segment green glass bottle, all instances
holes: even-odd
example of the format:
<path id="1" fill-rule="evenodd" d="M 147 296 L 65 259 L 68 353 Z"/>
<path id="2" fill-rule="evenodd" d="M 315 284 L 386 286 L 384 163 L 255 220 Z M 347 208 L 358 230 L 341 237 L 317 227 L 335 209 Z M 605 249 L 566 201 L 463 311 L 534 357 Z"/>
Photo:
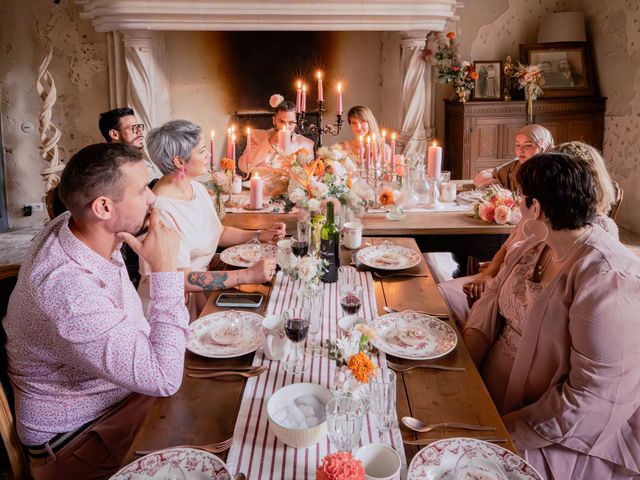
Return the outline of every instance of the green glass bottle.
<path id="1" fill-rule="evenodd" d="M 335 224 L 334 217 L 334 204 L 328 201 L 326 220 L 321 230 L 320 251 L 320 256 L 325 262 L 326 271 L 321 278 L 324 283 L 333 283 L 337 281 L 337 271 L 340 264 L 339 254 L 340 250 L 340 234 L 339 230 Z"/>

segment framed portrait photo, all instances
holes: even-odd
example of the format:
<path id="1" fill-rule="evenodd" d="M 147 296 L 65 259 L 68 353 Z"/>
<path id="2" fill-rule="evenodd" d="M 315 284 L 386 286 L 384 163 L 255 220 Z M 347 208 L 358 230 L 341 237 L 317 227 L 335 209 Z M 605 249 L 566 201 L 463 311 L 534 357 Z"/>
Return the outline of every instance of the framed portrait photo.
<path id="1" fill-rule="evenodd" d="M 503 87 L 502 76 L 502 68 L 503 64 L 501 60 L 489 60 L 487 61 L 474 61 L 474 67 L 478 75 L 473 91 L 473 100 L 501 100 Z"/>
<path id="2" fill-rule="evenodd" d="M 520 44 L 520 50 L 521 62 L 530 65 L 541 65 L 543 80 L 540 85 L 544 92 L 543 97 L 560 97 L 593 96 L 596 92 L 594 78 L 594 71 L 589 48 L 587 42 L 560 42 L 556 43 L 532 44 Z"/>

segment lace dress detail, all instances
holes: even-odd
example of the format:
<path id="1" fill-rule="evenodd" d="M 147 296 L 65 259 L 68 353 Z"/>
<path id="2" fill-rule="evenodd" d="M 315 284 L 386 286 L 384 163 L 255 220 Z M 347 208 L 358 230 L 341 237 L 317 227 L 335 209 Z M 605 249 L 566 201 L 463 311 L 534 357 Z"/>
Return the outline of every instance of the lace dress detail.
<path id="1" fill-rule="evenodd" d="M 530 280 L 533 275 L 536 264 L 543 248 L 542 243 L 524 255 L 506 278 L 498 295 L 498 308 L 499 312 L 505 320 L 505 325 L 501 334 L 496 343 L 511 359 L 515 359 L 516 354 L 529 310 L 537 299 L 545 285 Z"/>

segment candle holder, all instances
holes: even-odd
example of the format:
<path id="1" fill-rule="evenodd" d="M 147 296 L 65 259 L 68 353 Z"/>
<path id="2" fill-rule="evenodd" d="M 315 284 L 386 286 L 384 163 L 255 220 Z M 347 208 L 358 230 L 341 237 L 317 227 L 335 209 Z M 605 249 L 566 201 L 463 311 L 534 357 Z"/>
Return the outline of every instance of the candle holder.
<path id="1" fill-rule="evenodd" d="M 427 181 L 429 188 L 427 195 L 427 199 L 425 205 L 426 208 L 430 210 L 440 210 L 445 207 L 439 202 L 439 189 L 438 187 L 439 179 L 430 177 Z"/>
<path id="2" fill-rule="evenodd" d="M 336 114 L 336 120 L 335 124 L 330 124 L 323 126 L 323 113 L 325 110 L 323 106 L 324 102 L 318 99 L 318 112 L 317 110 L 318 119 L 317 124 L 307 124 L 306 115 L 306 111 L 297 112 L 296 114 L 297 132 L 303 135 L 314 134 L 318 134 L 318 147 L 322 147 L 322 135 L 328 133 L 334 136 L 339 134 L 344 124 L 342 117 L 342 114 Z"/>

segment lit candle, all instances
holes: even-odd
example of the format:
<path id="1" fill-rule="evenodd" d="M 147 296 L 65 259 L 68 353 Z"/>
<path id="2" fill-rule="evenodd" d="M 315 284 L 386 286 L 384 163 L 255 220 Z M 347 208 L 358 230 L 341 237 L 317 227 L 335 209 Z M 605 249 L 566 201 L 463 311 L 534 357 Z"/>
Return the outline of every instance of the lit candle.
<path id="1" fill-rule="evenodd" d="M 387 134 L 386 130 L 382 130 L 381 135 L 382 144 L 381 147 L 381 166 L 386 169 L 387 165 L 386 150 L 386 134 Z"/>
<path id="2" fill-rule="evenodd" d="M 251 209 L 261 209 L 263 206 L 263 193 L 264 183 L 262 178 L 256 173 L 251 177 L 250 184 L 250 199 L 249 201 Z"/>
<path id="3" fill-rule="evenodd" d="M 365 155 L 366 161 L 366 167 L 367 175 L 368 175 L 370 167 L 371 159 L 371 137 L 367 135 L 366 140 L 366 151 Z"/>
<path id="4" fill-rule="evenodd" d="M 251 152 L 251 128 L 247 126 L 246 135 L 247 133 L 246 148 L 245 147 L 246 154 L 246 158 L 250 160 Z"/>
<path id="5" fill-rule="evenodd" d="M 226 158 L 231 158 L 232 153 L 231 148 L 231 128 L 228 128 L 227 133 L 227 143 L 226 154 Z"/>
<path id="6" fill-rule="evenodd" d="M 342 86 L 340 82 L 338 84 L 337 91 L 338 89 L 337 98 L 337 114 L 342 116 L 343 110 L 342 87 Z"/>
<path id="7" fill-rule="evenodd" d="M 307 97 L 306 90 L 306 85 L 303 85 L 302 87 L 301 106 L 301 110 L 302 112 L 306 112 L 306 95 Z"/>
<path id="8" fill-rule="evenodd" d="M 371 149 L 372 161 L 374 169 L 377 169 L 378 165 L 378 151 L 377 153 L 378 147 L 376 135 L 377 134 L 372 134 L 371 143 Z"/>
<path id="9" fill-rule="evenodd" d="M 360 135 L 359 139 L 358 148 L 358 159 L 361 166 L 363 165 L 364 159 L 364 136 Z"/>
<path id="10" fill-rule="evenodd" d="M 322 73 L 321 71 L 317 71 L 316 75 L 318 83 L 318 96 L 317 100 L 320 101 L 324 101 L 323 92 L 323 86 Z"/>
<path id="11" fill-rule="evenodd" d="M 428 166 L 427 171 L 429 179 L 433 179 L 440 180 L 441 171 L 442 151 L 442 147 L 438 146 L 434 140 L 433 145 L 428 148 Z"/>
<path id="12" fill-rule="evenodd" d="M 396 135 L 394 131 L 391 135 L 391 170 L 392 174 L 395 174 L 395 164 L 396 144 Z"/>
<path id="13" fill-rule="evenodd" d="M 234 175 L 232 185 L 232 193 L 234 194 L 238 194 L 242 193 L 242 179 L 243 178 L 238 175 Z"/>
<path id="14" fill-rule="evenodd" d="M 210 142 L 210 159 L 211 169 L 213 172 L 215 161 L 215 131 L 211 129 L 210 137 L 211 135 Z"/>
<path id="15" fill-rule="evenodd" d="M 278 145 L 279 149 L 283 152 L 287 152 L 288 148 L 289 150 L 290 138 L 289 131 L 284 127 L 279 131 L 278 132 Z"/>
<path id="16" fill-rule="evenodd" d="M 235 133 L 232 133 L 232 146 L 231 157 L 230 157 L 233 161 L 235 167 L 236 157 L 236 138 Z"/>
<path id="17" fill-rule="evenodd" d="M 296 102 L 296 113 L 300 113 L 301 111 L 301 99 L 302 87 L 302 83 L 299 79 L 297 83 Z"/>

